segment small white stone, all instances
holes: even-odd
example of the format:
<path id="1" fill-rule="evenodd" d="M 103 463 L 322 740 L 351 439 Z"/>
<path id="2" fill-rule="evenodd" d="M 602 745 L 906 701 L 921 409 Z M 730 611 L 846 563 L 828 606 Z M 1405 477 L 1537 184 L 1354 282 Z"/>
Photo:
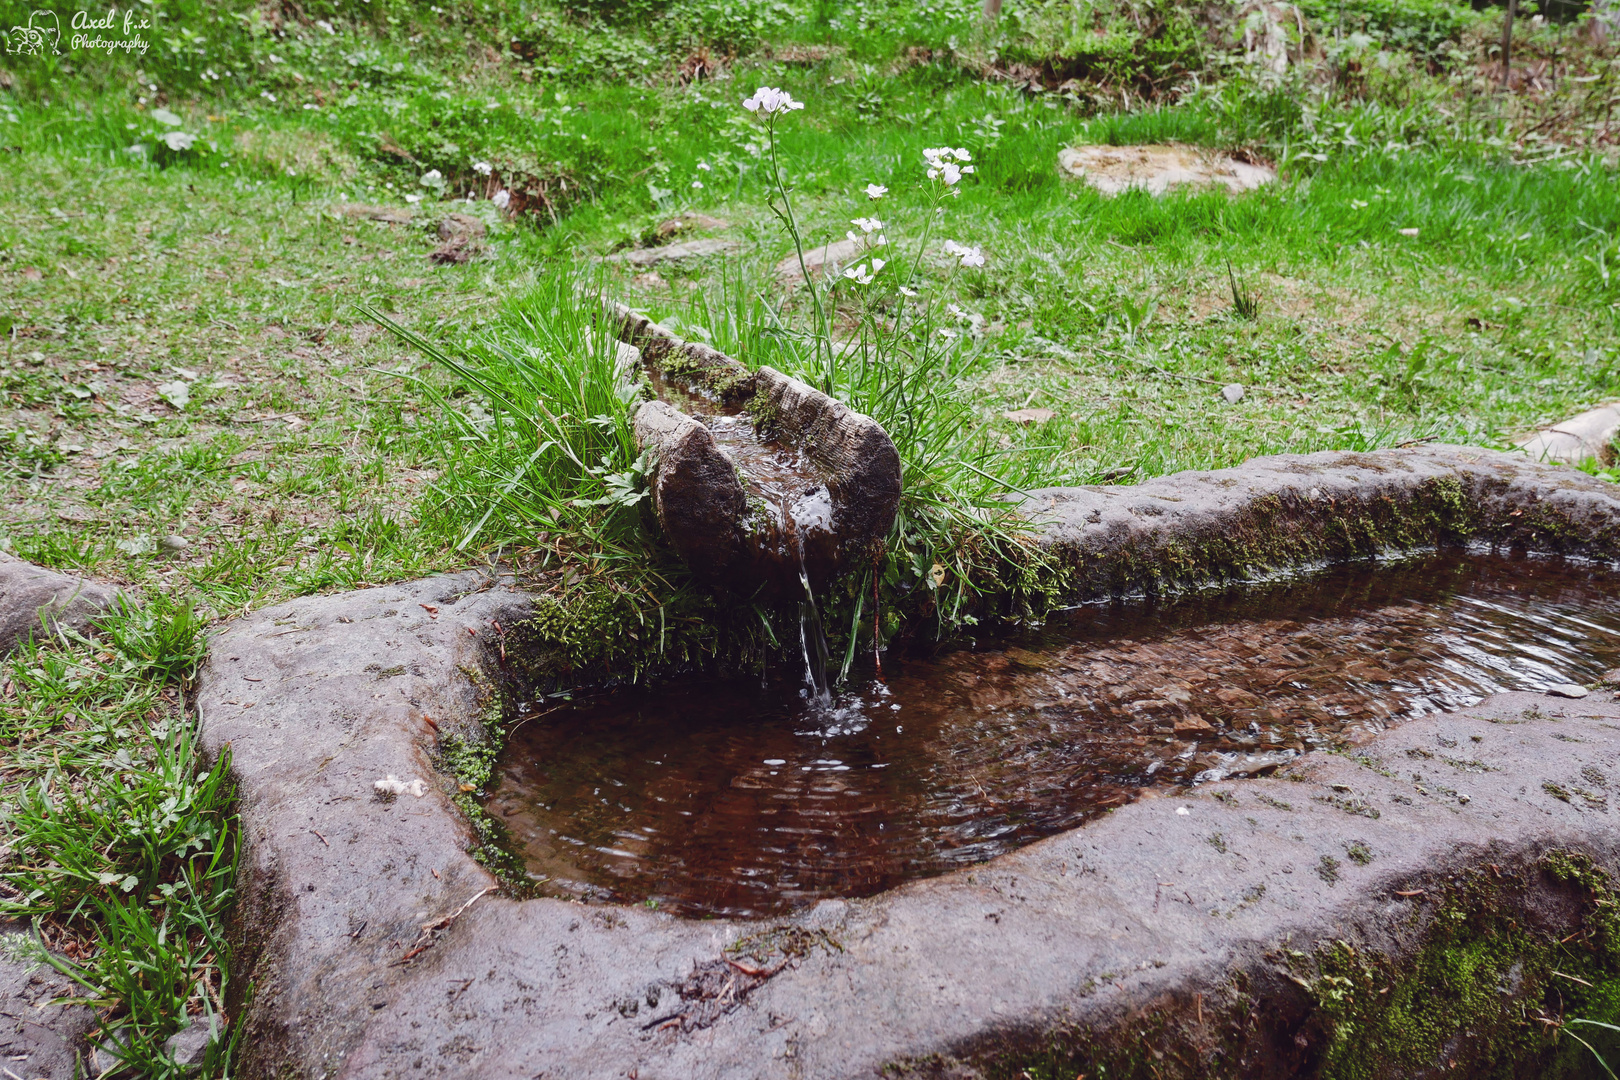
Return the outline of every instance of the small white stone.
<path id="1" fill-rule="evenodd" d="M 1589 692 L 1586 688 L 1577 684 L 1554 684 L 1547 687 L 1546 693 L 1556 696 L 1577 699 L 1586 697 Z"/>
<path id="2" fill-rule="evenodd" d="M 1242 400 L 1246 393 L 1246 389 L 1242 384 L 1232 383 L 1223 387 L 1221 391 L 1221 395 L 1228 404 L 1235 404 Z"/>
<path id="3" fill-rule="evenodd" d="M 177 553 L 189 547 L 190 543 L 186 538 L 177 534 L 172 534 L 162 537 L 158 542 L 159 546 L 166 552 Z"/>
<path id="4" fill-rule="evenodd" d="M 1191 811 L 1186 806 L 1182 806 L 1176 808 L 1176 814 L 1182 816 L 1190 815 Z"/>

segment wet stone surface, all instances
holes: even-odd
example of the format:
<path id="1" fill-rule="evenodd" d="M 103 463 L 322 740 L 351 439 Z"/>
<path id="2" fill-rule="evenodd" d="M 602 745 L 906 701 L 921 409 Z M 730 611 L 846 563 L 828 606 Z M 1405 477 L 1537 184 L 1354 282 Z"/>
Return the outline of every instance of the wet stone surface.
<path id="1" fill-rule="evenodd" d="M 826 897 L 871 895 L 905 881 L 971 865 L 1076 825 L 1143 792 L 1268 771 L 1311 748 L 1358 744 L 1401 720 L 1469 705 L 1492 693 L 1593 682 L 1620 659 L 1620 578 L 1588 564 L 1449 552 L 1395 564 L 1342 568 L 1283 583 L 1206 593 L 1169 603 L 1123 602 L 1081 607 L 1038 634 L 927 658 L 888 661 L 888 678 L 823 708 L 808 708 L 793 685 L 711 684 L 531 706 L 512 734 L 489 805 L 543 891 L 617 901 L 650 901 L 682 915 L 774 915 Z"/>

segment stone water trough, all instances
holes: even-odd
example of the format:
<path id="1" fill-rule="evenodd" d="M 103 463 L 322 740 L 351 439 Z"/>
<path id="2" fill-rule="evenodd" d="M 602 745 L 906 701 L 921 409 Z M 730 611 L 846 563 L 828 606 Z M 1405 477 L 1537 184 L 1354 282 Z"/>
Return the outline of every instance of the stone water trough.
<path id="1" fill-rule="evenodd" d="M 689 920 L 641 907 L 511 897 L 472 853 L 479 841 L 441 756 L 480 742 L 499 718 L 505 636 L 532 608 L 518 582 L 484 571 L 298 600 L 231 622 L 215 638 L 197 695 L 205 745 L 231 749 L 245 827 L 232 1010 L 245 1010 L 244 1077 L 722 1078 L 1091 1076 L 1101 1062 L 1112 1076 L 1478 1075 L 1524 1051 L 1515 1038 L 1565 976 L 1605 978 L 1602 948 L 1571 947 L 1598 926 L 1620 861 L 1620 832 L 1608 803 L 1620 775 L 1620 705 L 1603 692 L 1575 701 L 1521 693 L 1395 727 L 1346 755 L 1308 752 L 1284 776 L 1206 784 L 1172 797 L 1149 798 L 984 864 L 860 899 L 826 901 L 784 918 Z M 1301 560 L 1360 558 L 1390 549 L 1465 543 L 1620 559 L 1620 503 L 1611 484 L 1488 450 L 1436 448 L 1259 459 L 1237 469 L 1176 475 L 1136 486 L 1035 491 L 1028 508 L 1090 595 L 1196 582 Z M 1475 928 L 1518 935 L 1485 994 L 1441 982 L 1448 947 L 1478 951 Z M 1425 1029 L 1406 1042 L 1373 1038 L 1395 1006 L 1423 1011 Z M 375 780 L 426 780 L 421 797 L 376 798 Z M 1370 1035 L 1345 1068 L 1340 1026 L 1354 1016 Z"/>
<path id="2" fill-rule="evenodd" d="M 244 1023 L 238 1074 L 251 1078 L 588 1078 L 650 1080 L 789 1078 L 1244 1077 L 1549 1075 L 1543 1010 L 1585 982 L 1620 978 L 1610 927 L 1620 856 L 1620 702 L 1603 690 L 1573 699 L 1518 692 L 1397 726 L 1345 753 L 1308 752 L 1274 777 L 1221 781 L 1149 798 L 975 867 L 767 920 L 685 919 L 644 907 L 516 897 L 472 854 L 481 844 L 462 789 L 440 766 L 498 736 L 503 688 L 520 695 L 504 647 L 535 606 L 519 582 L 494 572 L 475 571 L 289 602 L 228 623 L 215 634 L 195 697 L 206 749 L 230 753 L 241 799 L 243 846 L 228 1009 Z M 1025 507 L 1048 546 L 1075 570 L 1076 598 L 1194 585 L 1307 562 L 1358 559 L 1401 549 L 1472 544 L 1620 562 L 1620 501 L 1613 486 L 1567 469 L 1468 447 L 1260 458 L 1236 469 L 1178 474 L 1139 485 L 1033 491 Z M 392 774 L 407 792 L 383 799 L 374 784 Z"/>
<path id="3" fill-rule="evenodd" d="M 621 304 L 612 304 L 606 313 L 630 363 L 639 366 L 656 397 L 642 404 L 633 419 L 636 438 L 654 457 L 649 484 L 655 514 L 669 542 L 687 564 L 711 581 L 747 595 L 759 590 L 799 592 L 801 571 L 817 585 L 871 551 L 893 525 L 901 491 L 901 462 L 890 436 L 876 422 L 802 382 L 765 366 L 752 373 L 731 357 L 705 345 L 686 341 Z"/>

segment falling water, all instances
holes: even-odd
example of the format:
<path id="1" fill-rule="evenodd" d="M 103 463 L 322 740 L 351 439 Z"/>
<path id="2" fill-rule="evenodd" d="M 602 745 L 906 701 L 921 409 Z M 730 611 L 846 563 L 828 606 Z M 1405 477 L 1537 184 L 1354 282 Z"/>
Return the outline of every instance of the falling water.
<path id="1" fill-rule="evenodd" d="M 805 666 L 805 696 L 812 707 L 829 708 L 832 704 L 832 696 L 827 674 L 830 662 L 830 654 L 806 565 L 797 526 L 788 503 L 784 497 L 782 504 L 784 530 L 798 560 L 798 577 L 805 597 L 799 604 L 801 651 Z"/>

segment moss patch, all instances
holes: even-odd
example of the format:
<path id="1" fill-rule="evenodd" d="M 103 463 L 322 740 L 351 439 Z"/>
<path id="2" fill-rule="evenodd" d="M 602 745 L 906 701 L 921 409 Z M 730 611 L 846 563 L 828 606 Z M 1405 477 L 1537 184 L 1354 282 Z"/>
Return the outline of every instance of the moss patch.
<path id="1" fill-rule="evenodd" d="M 1280 948 L 1259 965 L 1202 994 L 1167 995 L 1110 1026 L 1062 1025 L 1053 1030 L 1000 1034 L 959 1058 L 930 1057 L 893 1063 L 885 1072 L 892 1077 L 982 1076 L 988 1080 L 1070 1080 L 1203 1078 L 1275 1075 L 1361 1080 L 1447 1075 L 1493 1080 L 1523 1077 L 1568 1078 L 1601 1075 L 1587 1049 L 1560 1034 L 1562 1024 L 1577 1017 L 1613 1023 L 1620 1018 L 1620 908 L 1609 873 L 1584 854 L 1554 851 L 1515 868 L 1492 864 L 1454 874 L 1424 889 L 1397 935 L 1408 944 L 1392 952 L 1345 940 L 1324 941 L 1303 949 Z M 1604 1031 L 1584 1026 L 1580 1033 L 1609 1057 Z"/>

